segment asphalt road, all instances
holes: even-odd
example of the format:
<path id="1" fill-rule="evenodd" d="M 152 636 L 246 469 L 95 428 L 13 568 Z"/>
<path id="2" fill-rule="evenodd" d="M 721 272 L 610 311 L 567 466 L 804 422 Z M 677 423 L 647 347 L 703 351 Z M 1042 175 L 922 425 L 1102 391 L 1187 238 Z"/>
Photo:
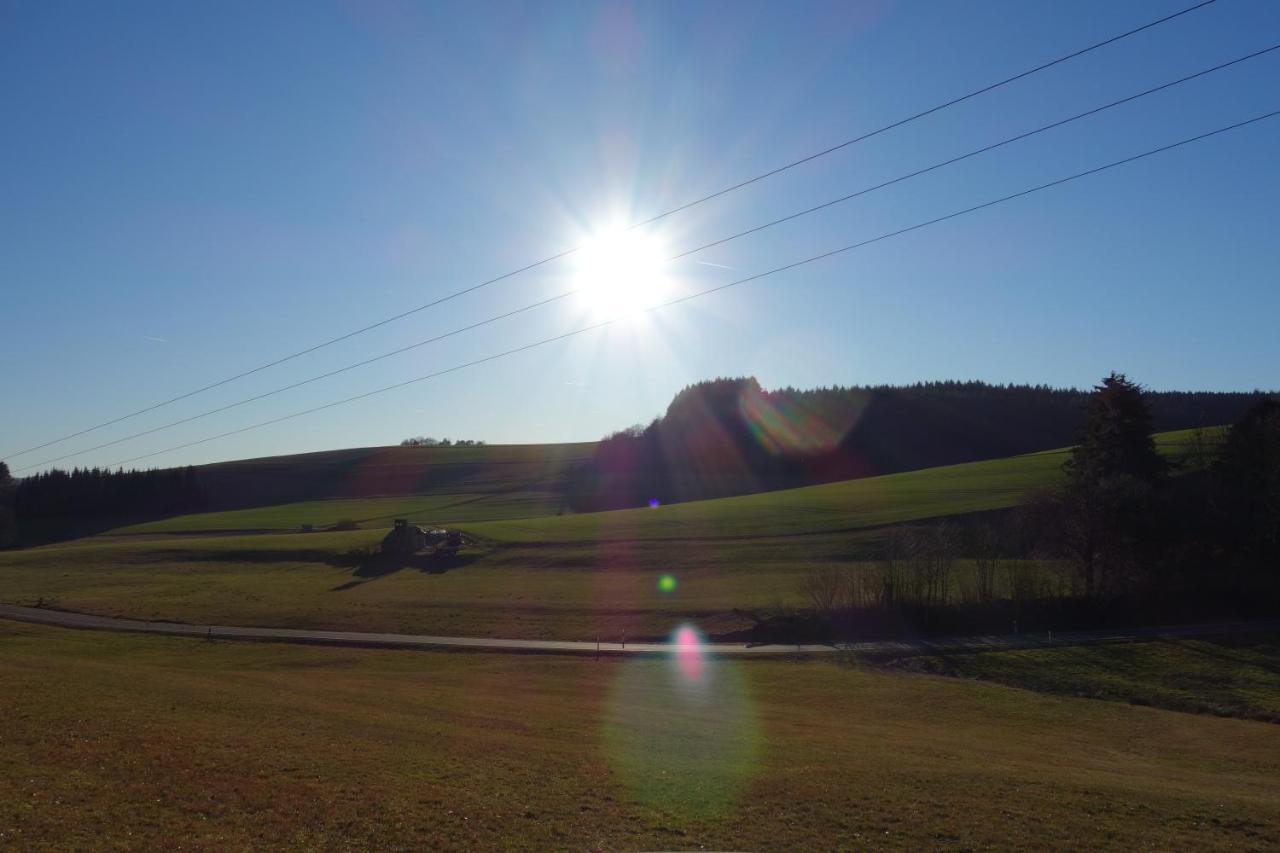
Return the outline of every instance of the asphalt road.
<path id="1" fill-rule="evenodd" d="M 630 643 L 452 637 L 424 635 L 186 624 L 100 616 L 51 609 L 0 604 L 0 618 L 68 628 L 146 633 L 223 640 L 269 641 L 354 647 L 424 649 L 483 650 L 499 652 L 595 655 L 666 655 L 679 651 L 673 643 Z M 903 641 L 876 641 L 841 644 L 755 645 L 731 643 L 704 643 L 698 648 L 703 655 L 728 656 L 825 655 L 842 652 L 877 654 L 974 651 L 1066 645 L 1081 645 L 1165 638 L 1179 638 L 1280 631 L 1280 621 L 1199 624 L 1123 630 L 1102 630 L 991 636 L 954 637 Z"/>

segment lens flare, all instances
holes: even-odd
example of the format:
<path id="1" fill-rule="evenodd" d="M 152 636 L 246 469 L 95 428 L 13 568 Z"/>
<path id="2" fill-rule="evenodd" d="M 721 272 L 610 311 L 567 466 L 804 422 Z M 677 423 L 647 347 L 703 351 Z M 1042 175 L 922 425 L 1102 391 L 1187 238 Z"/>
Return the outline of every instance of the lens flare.
<path id="1" fill-rule="evenodd" d="M 656 498 L 650 498 L 648 502 L 648 506 L 652 509 L 657 509 L 660 505 L 660 501 Z"/>
<path id="2" fill-rule="evenodd" d="M 702 641 L 695 630 L 687 625 L 677 631 L 675 639 L 676 650 L 675 655 L 681 674 L 687 679 L 691 681 L 700 679 L 704 673 L 704 653 Z"/>
<path id="3" fill-rule="evenodd" d="M 702 635 L 691 625 L 681 625 L 672 635 L 672 649 L 667 659 L 640 658 L 618 662 L 601 739 L 610 762 L 629 796 L 639 803 L 673 817 L 688 819 L 724 818 L 734 813 L 759 768 L 760 742 L 758 720 L 748 691 L 742 663 L 709 656 Z"/>
<path id="4" fill-rule="evenodd" d="M 661 592 L 666 593 L 671 593 L 677 588 L 677 581 L 673 574 L 663 574 L 658 580 L 658 587 Z"/>
<path id="5" fill-rule="evenodd" d="M 738 401 L 740 414 L 758 443 L 772 454 L 815 454 L 834 450 L 859 420 L 866 404 L 862 398 L 852 403 L 844 396 L 827 399 L 792 399 L 786 393 L 773 395 L 756 387 L 743 389 Z"/>

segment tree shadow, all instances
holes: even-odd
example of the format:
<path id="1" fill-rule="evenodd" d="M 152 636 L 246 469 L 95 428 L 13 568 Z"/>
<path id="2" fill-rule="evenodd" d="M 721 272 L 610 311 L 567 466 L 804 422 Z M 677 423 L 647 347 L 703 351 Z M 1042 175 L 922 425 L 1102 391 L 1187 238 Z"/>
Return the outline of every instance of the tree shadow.
<path id="1" fill-rule="evenodd" d="M 430 575 L 440 575 L 470 565 L 477 559 L 477 555 L 468 553 L 450 555 L 427 552 L 407 555 L 391 553 L 373 552 L 369 553 L 349 553 L 334 561 L 334 564 L 352 568 L 352 579 L 331 589 L 335 592 L 348 590 L 373 580 L 391 575 L 404 570 L 411 570 Z"/>

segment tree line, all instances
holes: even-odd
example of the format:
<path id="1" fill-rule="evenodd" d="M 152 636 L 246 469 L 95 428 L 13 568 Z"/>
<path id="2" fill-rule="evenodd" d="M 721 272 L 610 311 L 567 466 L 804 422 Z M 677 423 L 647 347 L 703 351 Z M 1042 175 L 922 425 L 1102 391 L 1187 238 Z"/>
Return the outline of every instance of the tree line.
<path id="1" fill-rule="evenodd" d="M 806 628 L 850 632 L 890 627 L 955 631 L 1063 628 L 1089 625 L 1269 615 L 1280 600 L 1280 400 L 1260 396 L 1217 441 L 1193 435 L 1193 452 L 1177 464 L 1158 453 L 1153 440 L 1152 395 L 1122 374 L 1110 374 L 1093 391 L 1060 487 L 1031 493 L 1012 511 L 896 528 L 886 531 L 876 559 L 853 565 L 819 567 L 808 573 L 801 586 L 814 620 Z"/>
<path id="2" fill-rule="evenodd" d="M 123 518 L 178 514 L 203 509 L 208 502 L 195 467 L 113 471 L 101 468 L 79 468 L 69 471 L 57 469 L 23 478 L 8 486 L 12 516 L 19 523 L 35 520 L 81 518 Z"/>
<path id="3" fill-rule="evenodd" d="M 0 460 L 0 547 L 4 547 L 14 544 L 17 539 L 16 524 L 13 509 L 13 501 L 16 484 L 6 463 Z"/>
<path id="4" fill-rule="evenodd" d="M 403 447 L 469 447 L 484 446 L 485 442 L 481 440 L 465 439 L 452 440 L 448 438 L 437 439 L 432 437 L 419 436 L 403 439 L 399 445 Z"/>
<path id="5" fill-rule="evenodd" d="M 1178 590 L 1273 593 L 1280 589 L 1280 400 L 1261 397 L 1228 430 L 1219 448 L 1181 468 L 1157 452 L 1151 436 L 1153 421 L 1145 392 L 1123 375 L 1111 374 L 1095 390 L 1094 398 L 1070 459 L 1065 465 L 1066 483 L 1062 488 L 1032 495 L 1022 510 L 1024 525 L 1038 534 L 1042 548 L 1069 561 L 1076 571 L 1083 596 L 1090 598 L 1136 595 L 1146 598 Z"/>
<path id="6" fill-rule="evenodd" d="M 646 505 L 653 498 L 665 503 L 730 495 L 994 458 L 1070 445 L 1092 394 L 1088 391 L 1025 385 L 995 385 L 979 382 L 930 382 L 904 386 L 865 386 L 764 390 L 754 378 L 723 378 L 690 385 L 678 393 L 661 417 L 605 437 L 598 445 L 591 460 L 571 473 L 567 487 L 569 505 L 578 512 Z M 1145 392 L 1154 430 L 1160 431 L 1231 423 L 1261 397 L 1261 393 Z"/>

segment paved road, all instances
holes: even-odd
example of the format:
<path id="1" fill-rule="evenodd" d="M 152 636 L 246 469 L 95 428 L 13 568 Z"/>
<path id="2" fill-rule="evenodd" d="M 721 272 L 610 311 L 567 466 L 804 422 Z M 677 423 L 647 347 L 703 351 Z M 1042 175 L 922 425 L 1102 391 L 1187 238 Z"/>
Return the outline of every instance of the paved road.
<path id="1" fill-rule="evenodd" d="M 675 653 L 677 646 L 667 643 L 632 643 L 474 638 L 386 633 L 373 633 L 254 627 L 237 627 L 134 620 L 39 608 L 0 604 L 0 618 L 70 628 L 147 633 L 217 639 L 269 641 L 360 647 L 424 649 L 464 649 L 506 652 L 596 655 L 661 655 Z M 1048 645 L 1078 645 L 1141 640 L 1280 631 L 1280 621 L 1212 623 L 1140 629 L 1081 631 L 1064 633 L 955 637 L 905 641 L 879 641 L 839 644 L 757 645 L 709 642 L 700 646 L 701 653 L 717 656 L 823 655 L 841 652 L 876 654 L 973 651 L 1038 647 Z"/>

